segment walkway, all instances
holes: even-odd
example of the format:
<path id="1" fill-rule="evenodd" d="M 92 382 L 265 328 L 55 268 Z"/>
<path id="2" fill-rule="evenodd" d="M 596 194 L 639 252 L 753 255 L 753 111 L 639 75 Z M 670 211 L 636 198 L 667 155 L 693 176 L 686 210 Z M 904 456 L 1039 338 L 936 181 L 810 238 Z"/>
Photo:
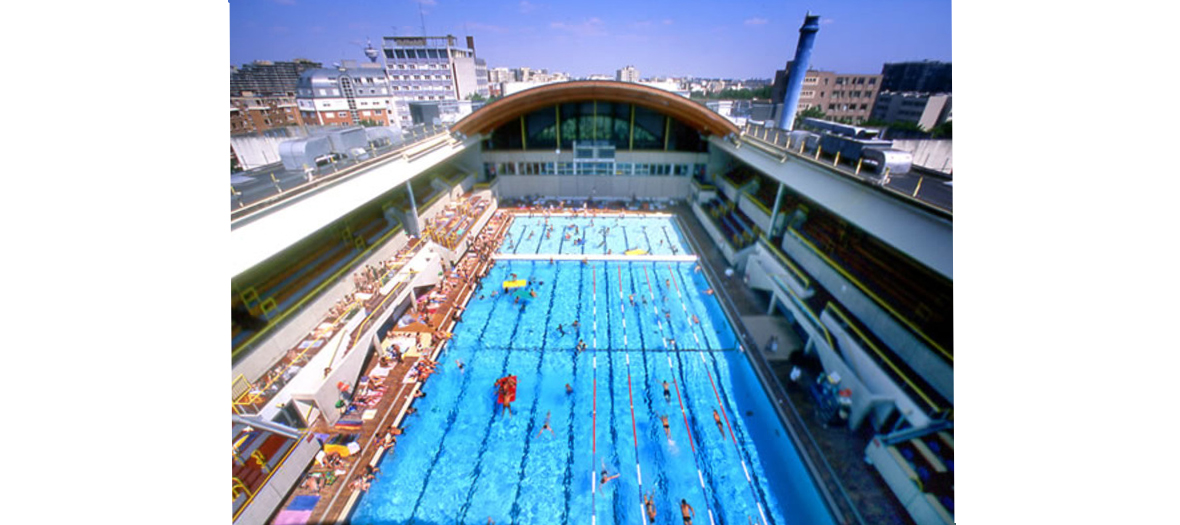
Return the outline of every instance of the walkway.
<path id="1" fill-rule="evenodd" d="M 803 454 L 821 453 L 837 477 L 866 524 L 890 524 L 907 525 L 913 523 L 906 511 L 873 467 L 864 462 L 864 451 L 872 437 L 871 426 L 867 425 L 855 434 L 846 428 L 824 428 L 816 416 L 816 406 L 804 387 L 806 380 L 814 380 L 815 372 L 805 373 L 797 386 L 789 381 L 788 374 L 793 363 L 807 361 L 796 351 L 790 360 L 782 360 L 781 355 L 791 347 L 781 336 L 777 354 L 764 353 L 780 383 L 785 386 L 789 400 L 818 445 L 818 450 L 799 450 Z M 737 327 L 746 346 L 754 346 L 756 352 L 764 352 L 767 336 L 756 339 L 748 332 L 747 318 L 753 320 L 755 325 L 762 326 L 768 305 L 768 296 L 760 297 L 757 292 L 739 282 L 737 274 L 731 280 L 721 277 L 716 287 L 726 292 L 746 327 Z M 688 204 L 679 203 L 669 208 L 680 216 L 682 225 L 697 246 L 706 246 L 710 238 Z M 722 276 L 729 264 L 718 249 L 700 250 L 700 260 L 714 276 Z M 832 480 L 820 480 L 828 485 L 835 498 L 841 497 Z M 820 458 L 815 456 L 813 460 L 822 472 L 826 471 Z M 779 399 L 785 413 L 790 414 L 793 410 Z M 849 523 L 855 523 L 855 518 L 847 517 Z M 762 366 L 755 359 L 754 366 Z"/>

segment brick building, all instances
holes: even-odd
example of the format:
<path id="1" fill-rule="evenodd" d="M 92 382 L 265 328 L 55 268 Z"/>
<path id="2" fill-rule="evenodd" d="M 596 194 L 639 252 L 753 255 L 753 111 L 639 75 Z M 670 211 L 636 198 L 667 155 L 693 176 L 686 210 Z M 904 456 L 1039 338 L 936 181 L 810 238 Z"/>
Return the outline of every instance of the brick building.
<path id="1" fill-rule="evenodd" d="M 321 67 L 320 63 L 302 59 L 296 59 L 290 62 L 257 61 L 238 68 L 231 68 L 230 83 L 230 106 L 231 134 L 262 132 L 272 128 L 302 124 L 300 113 L 297 109 L 295 91 L 300 76 L 304 71 Z"/>
<path id="2" fill-rule="evenodd" d="M 797 114 L 811 107 L 819 107 L 828 119 L 835 120 L 847 119 L 853 123 L 858 123 L 869 119 L 881 84 L 882 74 L 851 74 L 814 70 L 806 71 L 799 99 Z M 791 62 L 788 62 L 786 69 L 777 71 L 772 91 L 772 99 L 781 104 L 786 88 Z"/>

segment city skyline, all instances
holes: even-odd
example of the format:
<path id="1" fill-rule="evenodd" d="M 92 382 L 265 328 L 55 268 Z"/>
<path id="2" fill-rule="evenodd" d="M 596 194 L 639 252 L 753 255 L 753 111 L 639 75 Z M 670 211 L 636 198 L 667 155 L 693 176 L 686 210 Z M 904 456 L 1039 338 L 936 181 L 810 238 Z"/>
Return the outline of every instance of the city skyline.
<path id="1" fill-rule="evenodd" d="M 385 36 L 421 36 L 424 28 L 428 35 L 474 36 L 477 56 L 486 60 L 489 67 L 527 67 L 567 72 L 576 77 L 612 73 L 626 65 L 634 65 L 644 78 L 662 76 L 717 78 L 770 78 L 793 56 L 799 27 L 808 10 L 821 17 L 821 28 L 811 62 L 811 68 L 850 73 L 879 73 L 883 63 L 922 60 L 951 61 L 951 22 L 950 1 L 913 0 L 882 5 L 870 1 L 772 6 L 766 2 L 742 1 L 727 3 L 662 1 L 640 4 L 611 1 L 588 5 L 522 0 L 475 2 L 436 0 L 358 1 L 347 4 L 322 0 L 238 0 L 230 3 L 230 64 L 237 66 L 259 60 L 283 61 L 301 57 L 329 65 L 344 60 L 366 61 L 363 51 L 367 41 L 379 49 Z"/>

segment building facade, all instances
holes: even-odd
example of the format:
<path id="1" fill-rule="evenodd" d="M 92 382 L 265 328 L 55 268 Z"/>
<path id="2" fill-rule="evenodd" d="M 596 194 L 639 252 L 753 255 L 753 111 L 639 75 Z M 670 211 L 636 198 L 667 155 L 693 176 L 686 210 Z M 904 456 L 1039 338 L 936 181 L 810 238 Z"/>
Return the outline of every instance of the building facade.
<path id="1" fill-rule="evenodd" d="M 922 61 L 884 64 L 882 71 L 881 90 L 897 92 L 946 93 L 952 93 L 952 67 L 950 63 L 926 60 Z"/>
<path id="2" fill-rule="evenodd" d="M 629 65 L 616 71 L 616 80 L 624 82 L 638 82 L 640 79 L 640 75 L 638 70 L 633 66 Z"/>
<path id="3" fill-rule="evenodd" d="M 430 37 L 385 37 L 383 47 L 386 63 L 386 71 L 392 91 L 392 96 L 401 124 L 408 126 L 412 121 L 408 105 L 411 101 L 465 100 L 474 93 L 484 97 L 489 96 L 487 67 L 483 60 L 476 58 L 473 37 L 467 37 L 465 45 L 459 43 L 456 37 L 449 35 Z"/>
<path id="4" fill-rule="evenodd" d="M 321 67 L 320 63 L 302 59 L 296 59 L 289 62 L 258 61 L 231 69 L 230 86 L 230 106 L 231 134 L 262 132 L 272 128 L 302 124 L 301 115 L 297 110 L 295 91 L 300 75 L 305 71 Z"/>
<path id="5" fill-rule="evenodd" d="M 359 64 L 346 61 L 346 66 L 338 69 L 315 69 L 304 72 L 297 86 L 297 102 L 300 115 L 305 123 L 321 125 L 358 125 L 366 121 L 384 126 L 397 126 L 400 120 L 396 118 L 391 87 L 380 64 Z"/>
<path id="6" fill-rule="evenodd" d="M 929 130 L 949 119 L 951 115 L 951 94 L 937 94 L 904 92 L 906 93 L 880 92 L 877 97 L 872 114 L 873 120 L 879 120 L 887 123 L 906 122 L 915 123 L 924 129 Z"/>
<path id="7" fill-rule="evenodd" d="M 814 70 L 808 70 L 804 79 L 796 114 L 810 108 L 818 108 L 823 111 L 827 118 L 835 120 L 846 120 L 857 123 L 870 119 L 873 106 L 881 87 L 881 74 L 851 74 Z M 785 93 L 791 63 L 789 61 L 786 69 L 777 71 L 772 93 L 772 100 L 781 101 Z"/>

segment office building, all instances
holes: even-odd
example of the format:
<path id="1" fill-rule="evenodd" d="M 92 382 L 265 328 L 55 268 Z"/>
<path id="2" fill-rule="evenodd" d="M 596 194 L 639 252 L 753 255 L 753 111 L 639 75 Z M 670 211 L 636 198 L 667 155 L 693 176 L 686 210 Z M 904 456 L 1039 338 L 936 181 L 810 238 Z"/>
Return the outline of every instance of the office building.
<path id="1" fill-rule="evenodd" d="M 379 64 L 366 63 L 358 64 L 354 61 L 345 61 L 339 69 L 315 69 L 306 71 L 300 76 L 296 91 L 299 112 L 305 123 L 321 125 L 359 125 L 366 122 L 384 126 L 398 125 L 390 86 L 383 69 Z"/>
<path id="2" fill-rule="evenodd" d="M 616 80 L 623 82 L 638 82 L 640 79 L 640 75 L 638 70 L 633 66 L 629 65 L 616 71 Z"/>
<path id="3" fill-rule="evenodd" d="M 902 93 L 888 92 L 880 92 L 877 97 L 872 114 L 872 119 L 892 124 L 896 122 L 908 122 L 916 124 L 924 129 L 929 130 L 949 119 L 951 112 L 951 103 L 952 97 L 949 93 L 935 94 L 906 92 Z"/>
<path id="4" fill-rule="evenodd" d="M 486 62 L 476 57 L 473 37 L 466 37 L 466 44 L 460 44 L 456 37 L 449 35 L 421 37 L 385 37 L 383 45 L 387 73 L 399 118 L 404 126 L 413 122 L 407 105 L 412 101 L 464 100 L 476 93 L 484 97 L 489 96 Z"/>
<path id="5" fill-rule="evenodd" d="M 882 71 L 881 90 L 895 92 L 952 93 L 952 63 L 925 60 L 919 61 L 884 64 Z"/>
<path id="6" fill-rule="evenodd" d="M 302 124 L 301 115 L 296 109 L 295 95 L 296 85 L 301 74 L 307 70 L 321 67 L 320 63 L 302 59 L 296 59 L 289 62 L 258 61 L 231 69 L 230 84 L 230 104 L 231 134 L 263 132 L 273 128 Z"/>
<path id="7" fill-rule="evenodd" d="M 882 76 L 878 74 L 850 74 L 810 69 L 805 74 L 797 108 L 797 114 L 809 108 L 818 108 L 824 112 L 826 118 L 834 120 L 848 120 L 856 124 L 870 118 L 874 102 L 879 91 Z M 786 87 L 791 61 L 786 69 L 776 71 L 775 83 L 772 89 L 772 100 L 778 101 L 782 100 Z"/>

